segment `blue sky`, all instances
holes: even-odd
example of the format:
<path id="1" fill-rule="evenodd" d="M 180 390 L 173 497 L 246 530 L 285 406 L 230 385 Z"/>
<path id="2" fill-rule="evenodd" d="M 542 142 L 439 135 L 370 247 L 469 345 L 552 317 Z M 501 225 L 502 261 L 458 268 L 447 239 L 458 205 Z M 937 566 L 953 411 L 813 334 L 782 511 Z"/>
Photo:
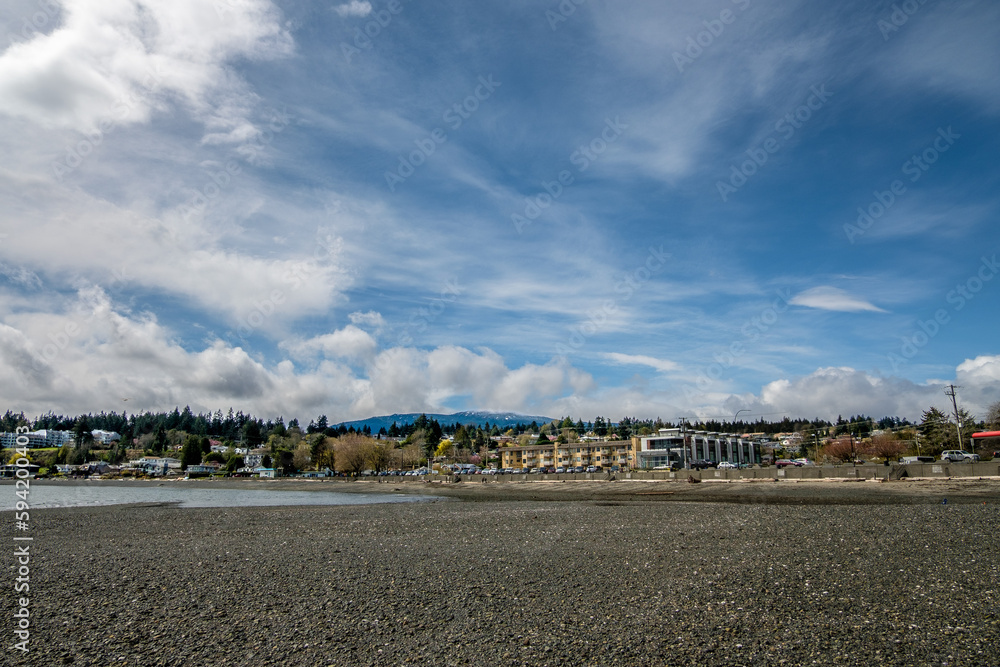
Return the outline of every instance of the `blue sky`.
<path id="1" fill-rule="evenodd" d="M 964 406 L 979 414 L 1000 397 L 998 184 L 1000 143 L 1000 7 L 989 2 L 816 3 L 733 0 L 714 2 L 544 2 L 466 3 L 66 0 L 21 1 L 0 8 L 0 312 L 0 366 L 5 406 L 30 413 L 237 407 L 265 416 L 329 416 L 334 422 L 396 412 L 489 409 L 585 418 L 766 416 L 896 415 L 914 418 L 931 405 L 945 406 L 944 385 L 956 383 Z"/>

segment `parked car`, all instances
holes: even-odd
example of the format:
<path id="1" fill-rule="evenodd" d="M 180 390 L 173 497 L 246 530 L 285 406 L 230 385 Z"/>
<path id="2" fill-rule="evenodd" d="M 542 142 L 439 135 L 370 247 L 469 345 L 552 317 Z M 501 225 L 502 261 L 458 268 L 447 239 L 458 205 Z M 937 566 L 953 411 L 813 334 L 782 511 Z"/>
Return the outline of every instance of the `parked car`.
<path id="1" fill-rule="evenodd" d="M 797 466 L 814 466 L 814 463 L 807 458 L 798 458 L 793 460 L 793 463 Z"/>
<path id="2" fill-rule="evenodd" d="M 586 472 L 589 473 L 593 473 L 597 472 L 597 468 L 595 466 L 591 465 L 586 468 Z"/>
<path id="3" fill-rule="evenodd" d="M 566 468 L 562 466 L 556 468 L 555 472 L 557 473 L 555 474 L 561 474 L 566 472 Z"/>
<path id="4" fill-rule="evenodd" d="M 713 467 L 716 465 L 710 461 L 698 459 L 691 462 L 691 468 L 697 470 L 701 470 Z"/>
<path id="5" fill-rule="evenodd" d="M 797 464 L 793 460 L 785 459 L 779 459 L 775 461 L 774 465 L 779 468 L 791 467 L 795 467 Z"/>
<path id="6" fill-rule="evenodd" d="M 572 472 L 577 473 L 583 473 L 585 469 L 581 466 L 577 466 L 572 469 Z"/>
<path id="7" fill-rule="evenodd" d="M 947 461 L 955 463 L 967 462 L 969 463 L 978 462 L 981 458 L 976 454 L 961 450 L 945 450 L 941 456 L 941 461 Z"/>
<path id="8" fill-rule="evenodd" d="M 739 466 L 733 462 L 724 461 L 719 463 L 716 467 L 719 469 L 737 469 Z"/>
<path id="9" fill-rule="evenodd" d="M 899 463 L 906 464 L 929 463 L 934 463 L 935 460 L 933 456 L 904 456 L 899 459 Z"/>

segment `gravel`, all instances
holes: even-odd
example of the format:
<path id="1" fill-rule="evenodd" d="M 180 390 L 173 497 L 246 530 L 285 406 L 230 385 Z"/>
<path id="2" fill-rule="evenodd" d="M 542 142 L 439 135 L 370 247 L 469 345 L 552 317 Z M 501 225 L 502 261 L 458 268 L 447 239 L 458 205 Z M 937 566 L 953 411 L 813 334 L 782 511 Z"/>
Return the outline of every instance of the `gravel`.
<path id="1" fill-rule="evenodd" d="M 619 498 L 544 500 L 501 501 L 497 497 L 390 505 L 209 509 L 144 506 L 41 510 L 33 513 L 30 654 L 12 651 L 13 584 L 3 584 L 4 647 L 0 664 L 57 665 L 993 665 L 1000 664 L 997 493 L 986 502 L 948 502 L 920 493 L 909 502 L 853 504 L 842 494 L 835 503 L 797 504 L 766 502 L 662 502 L 672 494 L 645 497 L 634 491 Z M 13 533 L 11 513 L 4 513 L 1 534 L 9 546 Z M 711 486 L 671 484 L 643 487 L 648 490 L 676 489 Z M 11 583 L 15 575 L 10 546 L 3 561 Z"/>

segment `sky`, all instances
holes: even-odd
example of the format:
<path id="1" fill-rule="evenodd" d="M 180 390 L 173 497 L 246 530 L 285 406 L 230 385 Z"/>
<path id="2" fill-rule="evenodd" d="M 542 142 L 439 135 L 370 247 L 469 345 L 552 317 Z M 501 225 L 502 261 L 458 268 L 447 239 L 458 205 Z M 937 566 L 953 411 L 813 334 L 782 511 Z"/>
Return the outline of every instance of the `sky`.
<path id="1" fill-rule="evenodd" d="M 493 410 L 578 418 L 835 418 L 858 414 L 916 419 L 929 407 L 951 408 L 944 388 L 954 383 L 961 406 L 980 417 L 1000 398 L 1000 160 L 1000 4 L 954 0 L 826 3 L 752 0 L 603 2 L 592 0 L 478 2 L 197 0 L 10 0 L 0 10 L 0 406 L 29 414 L 238 408 L 264 418 L 328 416 L 331 423 L 395 412 Z"/>

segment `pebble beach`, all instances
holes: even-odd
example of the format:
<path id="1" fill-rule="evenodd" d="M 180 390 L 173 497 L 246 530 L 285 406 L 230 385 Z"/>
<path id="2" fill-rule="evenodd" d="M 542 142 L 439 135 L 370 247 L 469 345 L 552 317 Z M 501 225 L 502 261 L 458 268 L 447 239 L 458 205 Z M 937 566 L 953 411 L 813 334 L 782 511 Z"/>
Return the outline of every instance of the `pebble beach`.
<path id="1" fill-rule="evenodd" d="M 30 652 L 12 651 L 14 596 L 8 583 L 2 596 L 5 639 L 2 665 L 1000 665 L 1000 571 L 997 509 L 1000 481 L 971 483 L 710 485 L 673 482 L 641 485 L 489 485 L 353 486 L 358 490 L 434 494 L 423 502 L 389 505 L 181 509 L 173 506 L 126 506 L 40 510 L 33 514 Z M 8 545 L 15 531 L 8 511 L 1 531 Z M 13 582 L 15 565 L 8 554 L 4 567 Z"/>

